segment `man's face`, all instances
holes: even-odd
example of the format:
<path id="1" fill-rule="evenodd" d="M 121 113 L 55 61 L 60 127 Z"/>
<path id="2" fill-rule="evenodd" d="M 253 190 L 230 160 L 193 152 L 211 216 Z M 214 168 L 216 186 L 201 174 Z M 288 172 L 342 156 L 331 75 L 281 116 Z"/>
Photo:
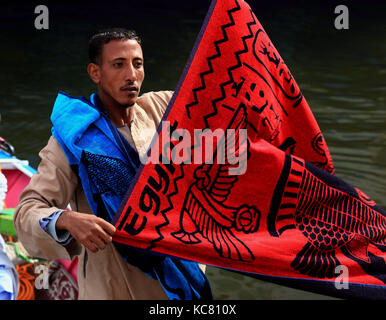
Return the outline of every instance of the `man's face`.
<path id="1" fill-rule="evenodd" d="M 118 104 L 122 106 L 130 106 L 134 104 L 138 97 L 141 86 L 144 79 L 143 54 L 141 47 L 136 40 L 113 40 L 104 45 L 101 56 L 101 61 L 97 78 L 92 80 L 98 84 L 99 93 L 104 96 L 107 100 L 114 104 Z"/>

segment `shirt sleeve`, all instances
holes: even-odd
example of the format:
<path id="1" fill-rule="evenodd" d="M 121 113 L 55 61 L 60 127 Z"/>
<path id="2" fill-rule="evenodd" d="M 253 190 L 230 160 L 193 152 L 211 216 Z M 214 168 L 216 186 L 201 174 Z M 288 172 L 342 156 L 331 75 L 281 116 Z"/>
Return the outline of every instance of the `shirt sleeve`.
<path id="1" fill-rule="evenodd" d="M 41 222 L 48 228 L 48 223 L 51 219 L 43 220 L 56 212 L 67 208 L 68 204 L 72 201 L 78 185 L 78 179 L 69 164 L 65 155 L 58 142 L 51 136 L 47 145 L 43 148 L 39 154 L 41 161 L 38 167 L 38 172 L 33 175 L 29 183 L 22 192 L 19 199 L 19 203 L 15 210 L 14 217 L 14 227 L 18 235 L 18 239 L 32 256 L 49 260 L 60 259 L 71 260 L 77 255 L 81 253 L 82 247 L 80 243 L 75 239 L 65 246 L 56 241 L 50 234 L 43 229 Z M 54 221 L 51 226 L 54 230 L 55 223 Z"/>
<path id="2" fill-rule="evenodd" d="M 64 210 L 59 210 L 47 217 L 44 217 L 39 220 L 40 225 L 43 229 L 46 232 L 52 237 L 59 243 L 64 246 L 66 246 L 73 239 L 71 235 L 68 231 L 64 230 L 56 230 L 56 222 L 59 217 Z"/>

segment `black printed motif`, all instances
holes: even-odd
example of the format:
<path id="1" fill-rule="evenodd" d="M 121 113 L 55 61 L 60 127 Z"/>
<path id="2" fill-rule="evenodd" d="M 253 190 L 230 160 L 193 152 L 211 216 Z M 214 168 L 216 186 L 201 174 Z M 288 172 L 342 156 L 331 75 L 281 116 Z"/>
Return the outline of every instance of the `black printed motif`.
<path id="1" fill-rule="evenodd" d="M 325 172 L 310 164 L 286 154 L 285 163 L 271 203 L 271 207 L 267 219 L 267 227 L 271 236 L 279 237 L 288 229 L 297 229 L 307 238 L 307 242 L 290 265 L 303 274 L 320 278 L 331 278 L 335 276 L 335 267 L 341 264 L 336 255 L 337 250 L 341 250 L 345 255 L 358 263 L 364 271 L 386 283 L 386 265 L 384 261 L 369 251 L 371 245 L 376 247 L 382 251 L 386 252 L 386 215 L 374 202 L 357 189 L 346 184 L 340 179 Z"/>
<path id="2" fill-rule="evenodd" d="M 325 170 L 333 174 L 334 174 L 335 171 L 332 165 L 329 165 L 327 156 L 325 150 L 325 143 L 324 138 L 321 132 L 319 132 L 313 139 L 311 144 L 314 151 L 323 157 L 324 161 L 322 161 L 314 162 L 313 164 L 321 168 L 325 168 Z"/>
<path id="3" fill-rule="evenodd" d="M 235 260 L 250 261 L 254 259 L 252 251 L 234 234 L 234 230 L 240 231 L 246 233 L 252 233 L 258 231 L 260 216 L 260 211 L 254 206 L 243 204 L 238 207 L 233 207 L 226 205 L 226 200 L 230 197 L 231 189 L 238 179 L 237 172 L 232 174 L 232 165 L 228 162 L 225 164 L 204 164 L 198 167 L 194 173 L 195 183 L 190 186 L 187 192 L 182 209 L 180 217 L 180 230 L 171 235 L 185 244 L 193 244 L 201 242 L 199 235 L 211 243 L 216 251 L 223 257 Z M 224 137 L 225 141 L 224 145 L 226 151 L 232 148 L 241 160 L 239 166 L 246 166 L 248 155 L 248 144 L 247 137 L 242 137 L 238 134 L 240 129 L 245 129 L 247 124 L 247 119 L 245 106 L 241 105 L 236 112 L 227 129 L 233 129 L 235 133 L 235 138 L 233 144 L 228 141 L 228 136 Z M 216 159 L 217 150 L 212 159 Z"/>

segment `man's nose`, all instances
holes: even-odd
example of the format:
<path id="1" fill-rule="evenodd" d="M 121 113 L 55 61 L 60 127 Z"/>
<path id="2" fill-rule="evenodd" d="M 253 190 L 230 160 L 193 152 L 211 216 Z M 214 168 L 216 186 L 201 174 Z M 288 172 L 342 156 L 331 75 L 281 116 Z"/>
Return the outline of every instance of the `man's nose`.
<path id="1" fill-rule="evenodd" d="M 130 65 L 131 66 L 127 66 L 125 74 L 125 80 L 130 82 L 134 82 L 136 79 L 137 78 L 135 69 L 134 67 Z"/>

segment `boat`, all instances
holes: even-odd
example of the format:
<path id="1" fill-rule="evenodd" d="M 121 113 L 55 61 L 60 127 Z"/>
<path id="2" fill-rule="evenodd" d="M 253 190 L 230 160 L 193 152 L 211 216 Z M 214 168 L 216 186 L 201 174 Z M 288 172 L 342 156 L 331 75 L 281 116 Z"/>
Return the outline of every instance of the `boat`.
<path id="1" fill-rule="evenodd" d="M 12 222 L 14 208 L 17 206 L 20 194 L 28 184 L 31 178 L 37 171 L 29 165 L 28 161 L 19 159 L 14 156 L 14 147 L 4 139 L 0 137 L 0 168 L 7 181 L 8 190 L 4 200 L 6 209 L 1 210 L 0 221 L 0 233 L 13 237 L 17 236 L 13 227 L 13 220 Z"/>
<path id="2" fill-rule="evenodd" d="M 0 137 L 0 169 L 7 181 L 7 190 L 2 208 L 0 211 L 0 233 L 7 242 L 8 247 L 13 247 L 15 252 L 13 262 L 18 270 L 20 282 L 18 300 L 76 300 L 78 296 L 77 278 L 76 276 L 78 260 L 76 257 L 73 261 L 61 260 L 57 260 L 47 261 L 30 256 L 17 239 L 17 234 L 14 228 L 13 221 L 13 216 L 15 208 L 18 204 L 19 198 L 22 192 L 29 182 L 31 178 L 38 171 L 30 165 L 28 161 L 17 158 L 15 154 L 15 148 L 8 142 L 4 138 Z"/>

